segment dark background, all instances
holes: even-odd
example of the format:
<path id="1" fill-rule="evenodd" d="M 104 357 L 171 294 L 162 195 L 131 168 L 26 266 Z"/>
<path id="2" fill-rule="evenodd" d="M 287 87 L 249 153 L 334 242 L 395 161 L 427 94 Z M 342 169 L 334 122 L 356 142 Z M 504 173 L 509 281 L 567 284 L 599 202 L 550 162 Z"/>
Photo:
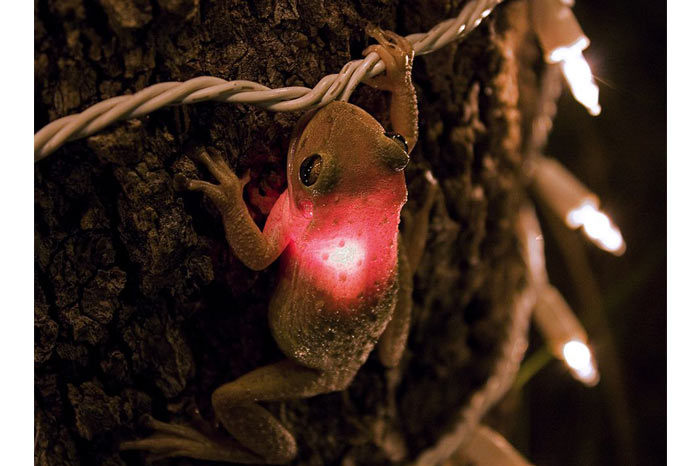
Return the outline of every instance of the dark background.
<path id="1" fill-rule="evenodd" d="M 543 224 L 550 280 L 562 291 L 586 327 L 601 367 L 602 383 L 591 389 L 568 377 L 561 363 L 551 361 L 526 384 L 522 393 L 514 442 L 537 465 L 654 465 L 665 464 L 666 449 L 666 2 L 585 0 L 577 2 L 573 9 L 592 44 L 584 53 L 600 86 L 601 115 L 592 119 L 565 89 L 547 151 L 566 165 L 601 198 L 602 206 L 619 225 L 627 243 L 627 253 L 619 259 L 544 220 Z M 529 355 L 536 354 L 540 345 L 535 334 Z M 560 253 L 558 240 L 566 242 L 567 257 Z"/>

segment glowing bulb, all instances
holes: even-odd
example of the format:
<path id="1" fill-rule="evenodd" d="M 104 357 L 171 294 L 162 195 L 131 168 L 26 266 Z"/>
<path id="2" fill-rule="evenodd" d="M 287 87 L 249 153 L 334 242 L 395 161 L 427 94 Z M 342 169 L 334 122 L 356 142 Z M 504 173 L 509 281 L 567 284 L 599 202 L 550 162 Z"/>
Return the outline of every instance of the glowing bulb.
<path id="1" fill-rule="evenodd" d="M 552 354 L 566 363 L 573 376 L 585 384 L 591 386 L 595 385 L 600 380 L 596 362 L 587 343 L 588 338 L 585 330 L 581 325 L 576 316 L 557 289 L 547 284 L 539 292 L 538 300 L 533 313 L 534 321 Z"/>
<path id="2" fill-rule="evenodd" d="M 613 224 L 608 216 L 599 210 L 595 204 L 589 200 L 585 200 L 580 206 L 571 210 L 567 215 L 566 222 L 572 228 L 577 228 L 582 226 L 585 234 L 597 245 L 601 248 L 616 255 L 620 255 L 624 253 L 626 245 L 619 229 Z"/>
<path id="3" fill-rule="evenodd" d="M 577 378 L 588 385 L 595 385 L 599 380 L 599 375 L 589 347 L 583 342 L 576 340 L 570 340 L 563 346 L 562 351 L 564 360 Z"/>
<path id="4" fill-rule="evenodd" d="M 583 56 L 582 51 L 572 48 L 567 51 L 561 51 L 560 55 L 565 56 L 561 61 L 561 68 L 572 93 L 577 101 L 581 103 L 588 110 L 591 115 L 596 116 L 601 113 L 601 107 L 599 104 L 599 89 L 594 81 L 590 66 Z M 562 50 L 558 49 L 555 52 Z"/>
<path id="5" fill-rule="evenodd" d="M 352 240 L 339 240 L 337 243 L 330 245 L 319 251 L 322 261 L 337 272 L 341 274 L 347 274 L 356 271 L 362 264 L 365 258 L 365 251 L 362 245 L 356 241 Z"/>
<path id="6" fill-rule="evenodd" d="M 599 199 L 562 165 L 552 158 L 542 156 L 535 159 L 533 178 L 533 187 L 539 198 L 563 221 L 572 229 L 582 227 L 588 238 L 601 248 L 616 255 L 620 255 L 624 253 L 626 246 L 619 229 L 611 221 L 608 216 L 599 210 Z"/>
<path id="7" fill-rule="evenodd" d="M 545 59 L 551 63 L 559 63 L 574 96 L 594 116 L 600 114 L 601 108 L 598 102 L 599 90 L 593 79 L 590 67 L 581 53 L 590 44 L 590 40 L 586 37 L 570 7 L 574 4 L 571 0 L 531 0 L 533 26 L 544 52 Z"/>
<path id="8" fill-rule="evenodd" d="M 585 36 L 580 36 L 573 44 L 566 46 L 561 46 L 551 51 L 547 58 L 550 63 L 559 63 L 576 54 L 582 54 L 582 51 L 586 49 L 590 44 L 589 39 Z"/>
<path id="9" fill-rule="evenodd" d="M 303 275 L 316 287 L 328 293 L 336 300 L 355 299 L 362 293 L 371 281 L 373 270 L 370 266 L 370 247 L 364 238 L 356 238 L 331 235 L 331 239 L 313 239 L 309 241 L 303 251 L 303 256 L 308 259 L 303 261 L 304 265 Z"/>

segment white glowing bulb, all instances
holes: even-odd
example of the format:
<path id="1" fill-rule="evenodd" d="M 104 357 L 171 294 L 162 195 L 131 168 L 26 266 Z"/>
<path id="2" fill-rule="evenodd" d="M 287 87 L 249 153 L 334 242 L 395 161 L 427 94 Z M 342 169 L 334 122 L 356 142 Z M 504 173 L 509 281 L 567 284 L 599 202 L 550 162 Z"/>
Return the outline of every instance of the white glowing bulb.
<path id="1" fill-rule="evenodd" d="M 540 291 L 533 315 L 534 321 L 552 353 L 558 358 L 564 361 L 575 378 L 589 386 L 595 385 L 600 379 L 596 361 L 587 343 L 588 338 L 584 329 L 579 322 L 577 318 L 560 293 L 552 285 L 545 285 Z"/>
<path id="2" fill-rule="evenodd" d="M 583 342 L 576 340 L 569 340 L 562 348 L 563 359 L 579 380 L 589 385 L 595 385 L 599 379 L 599 375 L 589 347 Z"/>
<path id="3" fill-rule="evenodd" d="M 585 36 L 581 36 L 574 42 L 567 46 L 560 46 L 552 51 L 547 58 L 550 63 L 559 63 L 572 56 L 582 53 L 590 44 L 590 40 Z"/>
<path id="4" fill-rule="evenodd" d="M 593 115 L 600 114 L 601 108 L 598 102 L 599 90 L 593 79 L 591 69 L 581 53 L 591 43 L 583 32 L 571 8 L 573 1 L 569 0 L 532 0 L 532 10 L 533 26 L 542 46 L 546 60 L 551 63 L 559 63 L 574 96 Z"/>
<path id="5" fill-rule="evenodd" d="M 582 51 L 588 41 L 585 37 L 583 42 L 580 41 L 568 47 L 561 47 L 552 52 L 551 57 L 552 61 L 559 62 L 564 75 L 576 100 L 586 107 L 591 115 L 596 116 L 601 113 L 601 107 L 599 103 L 599 89 L 594 81 L 591 69 L 588 63 L 583 56 Z"/>
<path id="6" fill-rule="evenodd" d="M 596 204 L 587 199 L 579 206 L 568 212 L 566 220 L 567 224 L 572 228 L 582 227 L 585 234 L 595 243 L 601 248 L 616 255 L 620 255 L 624 253 L 626 245 L 620 231 L 611 221 L 609 217 L 598 209 Z"/>
<path id="7" fill-rule="evenodd" d="M 346 274 L 354 272 L 359 268 L 365 259 L 365 249 L 363 245 L 352 239 L 341 240 L 336 243 L 331 244 L 320 250 L 320 254 L 322 261 L 336 271 L 342 274 Z"/>

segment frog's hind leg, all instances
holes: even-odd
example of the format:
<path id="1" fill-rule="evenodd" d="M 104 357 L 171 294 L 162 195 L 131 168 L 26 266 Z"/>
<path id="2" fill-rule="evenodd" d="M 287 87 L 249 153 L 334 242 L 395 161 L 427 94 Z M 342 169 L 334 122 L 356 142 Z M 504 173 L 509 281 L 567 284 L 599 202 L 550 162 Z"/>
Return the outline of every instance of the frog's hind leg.
<path id="1" fill-rule="evenodd" d="M 276 401 L 303 398 L 344 389 L 351 382 L 357 370 L 321 371 L 308 368 L 288 360 L 253 370 L 234 381 L 218 388 L 212 396 L 212 403 L 217 419 L 236 440 L 201 429 L 196 429 L 186 426 L 164 423 L 148 417 L 145 424 L 155 432 L 150 438 L 122 443 L 121 450 L 147 450 L 151 460 L 180 456 L 185 456 L 199 459 L 250 464 L 283 464 L 292 460 L 297 454 L 296 441 L 290 432 L 271 413 L 256 402 Z"/>
<path id="2" fill-rule="evenodd" d="M 212 402 L 217 418 L 226 429 L 240 443 L 263 458 L 267 464 L 283 464 L 293 459 L 297 452 L 296 441 L 290 432 L 269 412 L 258 404 L 259 401 L 276 401 L 303 398 L 344 389 L 351 382 L 357 370 L 329 371 L 320 371 L 302 366 L 289 360 L 285 360 L 278 363 L 262 367 L 252 371 L 236 380 L 217 389 L 212 396 Z"/>
<path id="3" fill-rule="evenodd" d="M 406 251 L 406 244 L 403 237 L 399 234 L 398 267 L 398 279 L 399 285 L 397 302 L 390 320 L 380 338 L 377 349 L 380 361 L 386 368 L 395 368 L 399 363 L 405 347 L 409 332 L 411 319 L 412 303 L 413 280 Z"/>
<path id="4" fill-rule="evenodd" d="M 435 203 L 436 196 L 438 189 L 438 184 L 431 171 L 424 172 L 424 177 L 427 182 L 424 196 L 421 206 L 418 211 L 411 215 L 409 212 L 402 212 L 402 222 L 406 221 L 406 226 L 403 237 L 405 241 L 405 248 L 411 279 L 413 278 L 418 267 L 424 252 L 428 234 L 428 229 L 430 221 L 430 213 Z"/>
<path id="5" fill-rule="evenodd" d="M 411 319 L 412 305 L 413 278 L 423 254 L 427 238 L 429 222 L 429 215 L 435 200 L 436 193 L 438 189 L 436 181 L 430 171 L 426 171 L 425 176 L 427 183 L 427 189 L 423 205 L 414 215 L 410 215 L 408 211 L 402 213 L 402 222 L 407 223 L 404 233 L 399 235 L 398 267 L 399 277 L 399 284 L 398 299 L 391 319 L 380 338 L 378 347 L 379 357 L 383 365 L 388 368 L 396 367 L 399 363 L 407 341 Z"/>
<path id="6" fill-rule="evenodd" d="M 143 439 L 123 442 L 120 445 L 120 450 L 139 450 L 148 452 L 146 461 L 149 463 L 167 458 L 183 456 L 205 460 L 238 463 L 261 463 L 261 458 L 243 448 L 232 439 L 224 435 L 213 433 L 211 428 L 201 429 L 185 425 L 167 423 L 156 420 L 148 414 L 142 420 L 143 425 L 154 432 L 151 436 Z"/>

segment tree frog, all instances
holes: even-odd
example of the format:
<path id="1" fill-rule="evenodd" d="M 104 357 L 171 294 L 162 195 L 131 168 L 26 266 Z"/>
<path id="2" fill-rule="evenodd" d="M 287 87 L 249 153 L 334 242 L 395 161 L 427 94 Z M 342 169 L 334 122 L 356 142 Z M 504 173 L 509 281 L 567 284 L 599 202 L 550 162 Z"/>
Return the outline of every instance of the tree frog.
<path id="1" fill-rule="evenodd" d="M 368 31 L 378 42 L 363 53 L 376 52 L 386 64 L 386 73 L 368 81 L 371 86 L 392 92 L 390 112 L 393 132 L 387 132 L 369 113 L 347 102 L 333 102 L 304 116 L 295 128 L 289 147 L 287 167 L 288 188 L 275 203 L 261 232 L 249 215 L 243 196 L 243 188 L 250 177 L 239 179 L 215 149 L 201 150 L 198 157 L 220 184 L 177 177 L 175 182 L 187 190 L 201 191 L 213 201 L 221 214 L 228 242 L 236 256 L 250 269 L 261 270 L 280 257 L 280 278 L 269 306 L 269 324 L 274 338 L 287 359 L 254 370 L 217 389 L 212 396 L 212 404 L 217 420 L 231 436 L 225 436 L 199 421 L 198 428 L 161 422 L 149 417 L 145 423 L 156 432 L 149 438 L 122 443 L 121 449 L 149 451 L 155 459 L 176 456 L 242 463 L 282 464 L 291 461 L 298 452 L 295 439 L 279 420 L 257 403 L 307 397 L 346 389 L 377 343 L 381 362 L 388 367 L 397 366 L 407 339 L 411 308 L 412 276 L 425 241 L 428 216 L 436 185 L 433 179 L 426 202 L 401 240 L 398 229 L 401 210 L 408 196 L 403 170 L 417 139 L 417 104 L 410 74 L 414 52 L 408 40 L 394 33 L 371 26 Z"/>

